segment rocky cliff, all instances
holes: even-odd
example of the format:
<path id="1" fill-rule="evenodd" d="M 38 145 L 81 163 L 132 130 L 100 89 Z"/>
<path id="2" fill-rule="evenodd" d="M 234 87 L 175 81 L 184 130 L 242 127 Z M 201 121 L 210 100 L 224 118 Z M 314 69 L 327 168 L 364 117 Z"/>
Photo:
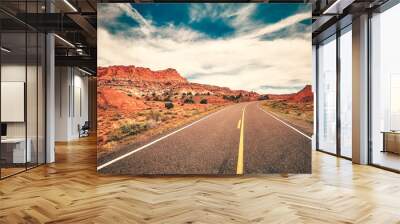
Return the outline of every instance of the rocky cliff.
<path id="1" fill-rule="evenodd" d="M 107 94 L 118 95 L 117 93 L 113 93 L 111 89 L 125 92 L 127 95 L 148 101 L 178 101 L 191 96 L 196 101 L 197 97 L 193 96 L 203 96 L 200 98 L 210 98 L 210 102 L 228 102 L 229 100 L 244 101 L 257 100 L 260 95 L 256 93 L 242 90 L 232 90 L 226 87 L 194 83 L 189 82 L 184 78 L 174 69 L 170 68 L 163 70 L 153 71 L 148 68 L 129 66 L 112 66 L 108 67 L 98 67 L 98 84 L 99 88 L 98 92 L 102 99 L 106 99 L 104 90 Z"/>
<path id="2" fill-rule="evenodd" d="M 311 85 L 306 85 L 305 87 L 296 93 L 288 94 L 267 94 L 268 98 L 271 99 L 278 99 L 291 101 L 296 102 L 312 102 L 313 100 L 313 94 Z"/>

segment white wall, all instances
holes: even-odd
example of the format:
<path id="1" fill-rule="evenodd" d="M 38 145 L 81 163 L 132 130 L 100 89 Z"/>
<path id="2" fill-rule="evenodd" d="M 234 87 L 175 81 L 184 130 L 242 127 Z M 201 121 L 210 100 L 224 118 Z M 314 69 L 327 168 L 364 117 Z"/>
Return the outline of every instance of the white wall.
<path id="1" fill-rule="evenodd" d="M 8 81 L 13 82 L 17 81 L 18 82 L 26 82 L 25 78 L 26 74 L 26 69 L 25 65 L 11 64 L 4 64 L 1 68 L 1 81 L 7 82 Z M 8 122 L 7 133 L 8 137 L 25 137 L 25 122 Z M 32 97 L 36 98 L 36 89 L 31 91 L 35 91 L 30 93 L 29 88 L 27 95 L 29 99 L 27 99 L 28 103 L 34 101 L 31 99 Z M 36 114 L 27 113 L 29 123 L 34 120 L 36 121 Z M 27 68 L 28 74 L 35 72 L 36 74 L 36 67 L 28 66 Z M 30 80 L 30 84 L 36 85 L 36 82 L 32 83 Z M 7 110 L 7 108 L 2 108 L 2 110 Z M 28 128 L 32 126 L 34 125 L 28 125 Z M 36 107 L 36 103 L 35 105 L 30 105 Z M 30 137 L 29 134 L 28 132 L 28 137 Z"/>
<path id="2" fill-rule="evenodd" d="M 56 85 L 55 98 L 55 141 L 68 141 L 79 138 L 78 125 L 83 125 L 85 121 L 88 121 L 88 78 L 81 72 L 75 68 L 69 67 L 56 67 L 56 80 L 55 87 Z"/>
<path id="3" fill-rule="evenodd" d="M 65 67 L 56 67 L 55 70 L 55 141 L 68 141 L 69 126 L 68 122 L 69 112 L 69 94 L 68 96 L 70 81 L 69 68 Z"/>
<path id="4" fill-rule="evenodd" d="M 39 159 L 38 163 L 44 163 L 44 152 L 45 148 L 44 135 L 45 134 L 44 127 L 45 123 L 44 116 L 44 94 L 45 90 L 43 88 L 44 85 L 43 80 L 44 75 L 40 66 L 39 67 L 28 65 L 26 68 L 25 64 L 13 64 L 3 64 L 1 67 L 1 82 L 24 82 L 26 85 L 26 109 L 24 105 L 21 112 L 26 113 L 27 117 L 26 121 L 18 122 L 7 122 L 7 138 L 25 138 L 25 134 L 29 140 L 32 158 L 31 162 L 36 162 L 37 157 Z M 1 108 L 1 110 L 11 110 L 11 108 Z M 8 96 L 2 96 L 3 98 Z"/>

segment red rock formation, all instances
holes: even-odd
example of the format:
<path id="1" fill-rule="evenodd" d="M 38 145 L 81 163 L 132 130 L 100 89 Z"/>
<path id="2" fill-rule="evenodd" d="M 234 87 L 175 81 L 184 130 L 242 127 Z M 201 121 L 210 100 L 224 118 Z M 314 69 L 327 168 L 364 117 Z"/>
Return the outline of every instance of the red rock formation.
<path id="1" fill-rule="evenodd" d="M 296 102 L 312 102 L 313 100 L 313 94 L 311 85 L 306 85 L 305 87 L 296 93 L 288 94 L 267 94 L 268 98 L 271 99 L 275 99 L 286 100 Z"/>
<path id="2" fill-rule="evenodd" d="M 105 87 L 106 88 L 102 88 L 98 89 L 98 99 L 97 97 L 98 105 L 99 107 L 104 109 L 111 108 L 109 107 L 114 108 L 122 111 L 131 112 L 133 111 L 140 110 L 148 108 L 148 107 L 142 100 L 138 100 L 133 98 L 129 96 L 125 93 L 111 88 Z"/>
<path id="3" fill-rule="evenodd" d="M 148 68 L 137 67 L 133 66 L 112 66 L 108 67 L 98 67 L 98 84 L 100 88 L 103 86 L 109 86 L 114 88 L 118 87 L 122 87 L 134 90 L 135 96 L 140 97 L 152 95 L 161 95 L 167 92 L 180 95 L 190 93 L 194 95 L 198 94 L 211 96 L 211 95 L 223 97 L 223 95 L 230 96 L 236 96 L 241 95 L 243 101 L 256 100 L 259 96 L 259 94 L 242 90 L 232 90 L 226 87 L 222 87 L 195 83 L 190 83 L 184 78 L 174 69 L 170 68 L 163 70 L 153 71 Z M 211 101 L 217 102 L 219 101 L 215 99 Z"/>
<path id="4" fill-rule="evenodd" d="M 112 66 L 108 67 L 98 67 L 98 80 L 103 81 L 105 80 L 122 81 L 126 80 L 135 81 L 160 82 L 165 83 L 171 82 L 169 83 L 187 83 L 186 79 L 180 76 L 180 74 L 174 69 L 170 68 L 163 70 L 153 71 L 148 68 L 137 67 L 133 66 Z"/>

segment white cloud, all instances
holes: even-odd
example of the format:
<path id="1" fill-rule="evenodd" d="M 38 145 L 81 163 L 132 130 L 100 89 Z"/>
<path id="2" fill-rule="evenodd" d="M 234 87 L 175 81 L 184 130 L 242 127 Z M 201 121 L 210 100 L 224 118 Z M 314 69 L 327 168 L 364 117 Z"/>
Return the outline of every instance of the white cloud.
<path id="1" fill-rule="evenodd" d="M 248 34 L 244 35 L 245 38 L 254 38 L 270 33 L 277 31 L 284 28 L 295 24 L 301 21 L 306 19 L 311 18 L 311 12 L 306 12 L 308 13 L 302 13 L 296 14 L 280 21 L 274 24 L 266 26 Z"/>
<path id="2" fill-rule="evenodd" d="M 205 38 L 203 34 L 187 28 L 170 25 L 165 27 L 152 27 L 151 22 L 140 16 L 142 26 L 125 31 L 134 34 L 140 32 L 146 27 L 157 35 L 146 35 L 146 37 L 115 35 L 110 34 L 105 28 L 100 26 L 98 30 L 98 66 L 121 65 L 132 65 L 150 68 L 154 70 L 159 70 L 169 68 L 175 68 L 185 77 L 190 77 L 190 81 L 194 82 L 228 87 L 236 89 L 254 90 L 261 93 L 277 93 L 292 92 L 292 89 L 261 89 L 262 85 L 275 86 L 287 86 L 311 83 L 311 42 L 310 35 L 283 39 L 277 39 L 270 41 L 261 41 L 258 36 L 274 32 L 310 17 L 310 13 L 301 13 L 287 18 L 271 25 L 255 29 L 250 32 L 242 33 L 227 39 L 215 39 Z M 252 8 L 242 8 L 246 12 L 251 12 Z M 236 18 L 247 21 L 244 16 Z M 136 10 L 131 16 L 136 18 Z M 292 84 L 295 79 L 297 84 Z"/>

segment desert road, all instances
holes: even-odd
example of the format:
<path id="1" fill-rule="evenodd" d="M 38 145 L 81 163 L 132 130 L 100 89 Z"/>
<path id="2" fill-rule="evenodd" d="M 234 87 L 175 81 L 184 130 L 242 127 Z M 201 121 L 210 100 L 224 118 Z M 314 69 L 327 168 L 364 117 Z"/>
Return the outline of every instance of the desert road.
<path id="1" fill-rule="evenodd" d="M 246 102 L 229 106 L 225 108 L 206 116 L 195 122 L 163 136 L 149 141 L 140 146 L 131 149 L 126 153 L 118 157 L 109 159 L 99 165 L 97 169 L 100 173 L 127 174 L 131 175 L 152 174 L 249 174 L 272 173 L 311 173 L 311 139 L 300 131 L 292 127 L 269 112 L 262 109 L 258 102 Z"/>

